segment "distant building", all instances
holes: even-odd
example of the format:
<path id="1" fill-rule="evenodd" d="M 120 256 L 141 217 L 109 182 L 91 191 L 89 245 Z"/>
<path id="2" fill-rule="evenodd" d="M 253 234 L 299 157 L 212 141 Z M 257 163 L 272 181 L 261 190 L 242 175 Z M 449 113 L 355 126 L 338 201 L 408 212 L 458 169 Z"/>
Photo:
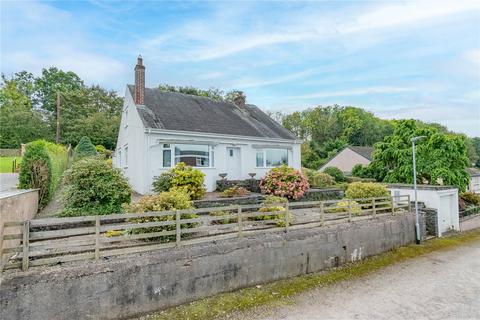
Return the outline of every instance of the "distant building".
<path id="1" fill-rule="evenodd" d="M 322 171 L 328 167 L 336 167 L 345 173 L 350 174 L 354 166 L 358 164 L 367 165 L 371 162 L 374 149 L 373 147 L 357 146 L 348 146 L 338 153 L 323 166 L 319 169 Z"/>
<path id="2" fill-rule="evenodd" d="M 467 168 L 466 170 L 470 176 L 469 184 L 468 185 L 467 190 L 471 192 L 478 193 L 480 193 L 480 170 L 476 168 Z"/>

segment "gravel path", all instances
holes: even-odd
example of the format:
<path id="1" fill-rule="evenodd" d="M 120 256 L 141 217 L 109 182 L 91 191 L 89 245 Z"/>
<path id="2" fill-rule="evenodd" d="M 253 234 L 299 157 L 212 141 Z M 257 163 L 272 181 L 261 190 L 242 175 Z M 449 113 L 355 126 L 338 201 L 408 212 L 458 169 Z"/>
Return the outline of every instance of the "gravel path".
<path id="1" fill-rule="evenodd" d="M 281 306 L 259 308 L 245 312 L 231 315 L 223 319 L 236 320 L 247 319 L 252 320 L 343 319 L 480 319 L 480 241 L 451 250 L 435 253 L 392 266 L 365 278 L 349 282 L 344 282 L 329 288 L 320 288 L 302 294 L 292 298 L 291 303 Z"/>

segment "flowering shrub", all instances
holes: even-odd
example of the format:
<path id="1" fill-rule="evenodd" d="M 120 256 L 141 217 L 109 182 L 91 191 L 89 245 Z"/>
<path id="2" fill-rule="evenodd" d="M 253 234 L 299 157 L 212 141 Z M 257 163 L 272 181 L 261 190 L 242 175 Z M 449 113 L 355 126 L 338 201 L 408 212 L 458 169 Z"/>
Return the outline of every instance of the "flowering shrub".
<path id="1" fill-rule="evenodd" d="M 309 185 L 308 181 L 304 174 L 295 169 L 284 165 L 280 167 L 274 168 L 268 172 L 266 176 L 261 181 L 260 186 L 263 193 L 284 197 L 295 199 L 301 198 L 308 189 Z"/>
<path id="2" fill-rule="evenodd" d="M 144 196 L 138 202 L 134 204 L 124 206 L 124 211 L 129 212 L 137 212 L 164 211 L 177 210 L 192 209 L 193 205 L 188 194 L 180 190 L 173 190 L 161 193 L 156 195 Z M 131 234 L 147 233 L 167 231 L 173 231 L 176 227 L 174 223 L 170 225 L 144 228 L 137 228 L 126 231 Z M 158 221 L 175 221 L 175 214 L 155 217 L 146 217 L 130 219 L 130 221 L 142 223 Z M 170 236 L 157 237 L 153 239 L 159 239 L 166 242 L 173 240 L 176 237 L 172 235 Z M 199 217 L 195 214 L 181 214 L 181 219 L 191 219 Z M 182 223 L 182 229 L 195 227 L 198 224 L 192 223 Z"/>
<path id="3" fill-rule="evenodd" d="M 346 180 L 346 179 L 343 173 L 339 168 L 335 167 L 328 167 L 323 170 L 324 173 L 328 174 L 334 178 L 335 182 L 345 182 Z"/>
<path id="4" fill-rule="evenodd" d="M 330 187 L 334 185 L 335 185 L 335 181 L 333 177 L 326 173 L 322 172 L 318 172 L 313 175 L 311 182 L 311 185 L 315 187 L 320 188 Z"/>
<path id="5" fill-rule="evenodd" d="M 197 169 L 188 166 L 184 163 L 180 162 L 175 167 L 159 176 L 154 178 L 153 189 L 157 192 L 170 191 L 173 189 L 178 190 L 182 190 L 188 194 L 192 200 L 201 199 L 205 193 L 205 189 L 203 185 L 205 176 L 204 173 Z"/>
<path id="6" fill-rule="evenodd" d="M 235 186 L 225 190 L 221 193 L 220 197 L 225 198 L 237 197 L 246 196 L 250 194 L 250 191 L 243 187 Z"/>

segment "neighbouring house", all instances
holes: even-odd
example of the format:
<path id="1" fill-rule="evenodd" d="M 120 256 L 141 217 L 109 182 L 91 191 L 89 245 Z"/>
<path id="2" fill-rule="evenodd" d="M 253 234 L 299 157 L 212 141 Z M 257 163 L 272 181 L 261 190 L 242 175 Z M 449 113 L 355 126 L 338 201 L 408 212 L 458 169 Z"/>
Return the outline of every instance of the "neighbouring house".
<path id="1" fill-rule="evenodd" d="M 480 170 L 476 168 L 467 168 L 466 170 L 470 177 L 469 183 L 467 187 L 467 191 L 476 193 L 480 193 Z"/>
<path id="2" fill-rule="evenodd" d="M 374 149 L 373 147 L 359 146 L 347 146 L 332 158 L 324 165 L 318 170 L 322 171 L 328 167 L 337 167 L 346 174 L 350 174 L 354 166 L 358 164 L 367 165 L 371 162 Z"/>
<path id="3" fill-rule="evenodd" d="M 136 192 L 143 194 L 151 192 L 153 178 L 168 170 L 177 163 L 183 162 L 202 171 L 205 175 L 205 185 L 208 191 L 213 191 L 220 174 L 227 174 L 226 179 L 248 179 L 254 174 L 255 180 L 263 177 L 271 168 L 285 164 L 297 169 L 301 168 L 300 140 L 254 105 L 245 103 L 246 97 L 240 93 L 232 103 L 225 101 L 216 101 L 205 97 L 162 91 L 155 88 L 145 88 L 145 67 L 140 56 L 135 69 L 135 85 L 127 85 L 125 99 L 116 149 L 113 158 L 113 165 L 122 170 Z"/>

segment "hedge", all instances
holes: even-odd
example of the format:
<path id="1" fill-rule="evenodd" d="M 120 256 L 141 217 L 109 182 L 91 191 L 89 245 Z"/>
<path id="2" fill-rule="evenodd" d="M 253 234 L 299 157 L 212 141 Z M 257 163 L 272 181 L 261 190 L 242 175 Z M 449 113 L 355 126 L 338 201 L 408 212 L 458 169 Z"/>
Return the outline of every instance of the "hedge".
<path id="1" fill-rule="evenodd" d="M 38 140 L 27 144 L 24 156 L 20 165 L 19 182 L 19 188 L 26 189 L 39 189 L 39 207 L 43 208 L 50 200 L 57 188 L 61 179 L 63 173 L 67 167 L 68 161 L 67 149 L 63 146 L 42 140 Z"/>

